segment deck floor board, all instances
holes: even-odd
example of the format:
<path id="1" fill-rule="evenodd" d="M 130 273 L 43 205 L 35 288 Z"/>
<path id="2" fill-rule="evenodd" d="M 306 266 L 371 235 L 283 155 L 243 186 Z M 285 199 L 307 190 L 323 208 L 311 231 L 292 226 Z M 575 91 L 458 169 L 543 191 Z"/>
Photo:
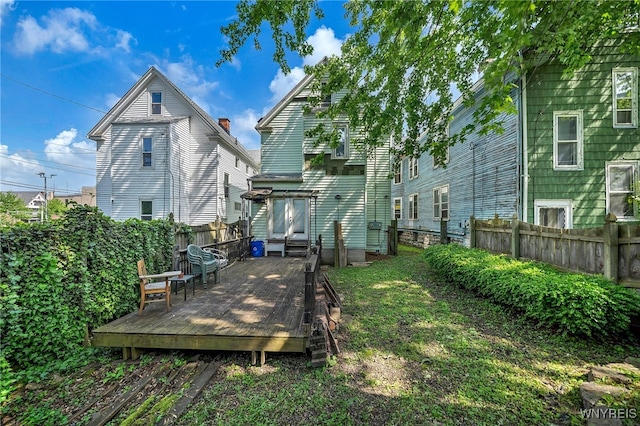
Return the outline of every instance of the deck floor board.
<path id="1" fill-rule="evenodd" d="M 140 316 L 136 311 L 105 325 L 93 330 L 93 345 L 98 346 L 125 347 L 142 347 L 162 349 L 182 349 L 259 350 L 263 347 L 288 352 L 305 350 L 306 340 L 302 325 L 302 318 L 304 310 L 304 258 L 280 257 L 249 258 L 242 262 L 236 262 L 221 273 L 220 282 L 215 284 L 212 274 L 206 290 L 197 280 L 195 297 L 189 286 L 186 302 L 180 287 L 178 294 L 172 294 L 172 307 L 168 313 L 163 304 L 148 304 Z"/>

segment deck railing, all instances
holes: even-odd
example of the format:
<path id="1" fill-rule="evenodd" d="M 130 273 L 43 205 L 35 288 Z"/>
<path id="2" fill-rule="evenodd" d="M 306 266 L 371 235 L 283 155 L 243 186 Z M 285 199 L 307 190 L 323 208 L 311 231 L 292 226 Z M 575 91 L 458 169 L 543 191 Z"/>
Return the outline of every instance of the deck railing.
<path id="1" fill-rule="evenodd" d="M 250 255 L 250 242 L 253 237 L 249 236 L 230 240 L 202 245 L 201 248 L 214 248 L 220 250 L 226 254 L 230 261 L 239 259 L 241 260 Z M 176 247 L 174 255 L 174 267 L 188 274 L 191 274 L 191 266 L 187 258 L 187 252 L 186 248 L 180 249 Z"/>
<path id="2" fill-rule="evenodd" d="M 322 238 L 320 234 L 313 249 L 308 261 L 305 264 L 305 308 L 304 312 L 303 325 L 305 333 L 309 334 L 315 308 L 316 293 L 318 282 L 318 277 L 320 272 L 322 243 Z"/>

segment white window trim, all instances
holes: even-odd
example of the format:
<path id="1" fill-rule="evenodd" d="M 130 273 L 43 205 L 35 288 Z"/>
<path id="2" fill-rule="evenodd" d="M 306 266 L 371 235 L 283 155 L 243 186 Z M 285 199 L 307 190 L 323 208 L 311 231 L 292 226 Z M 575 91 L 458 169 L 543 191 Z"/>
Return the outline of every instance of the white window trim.
<path id="1" fill-rule="evenodd" d="M 397 164 L 397 174 L 395 169 L 394 168 L 393 180 L 393 184 L 395 185 L 399 185 L 403 183 L 403 162 L 401 159 Z M 396 182 L 396 175 L 399 175 L 400 178 L 398 182 Z"/>
<path id="2" fill-rule="evenodd" d="M 417 193 L 413 193 L 408 196 L 408 208 L 407 219 L 411 221 L 418 220 L 419 220 L 419 212 L 417 207 L 416 206 L 417 203 L 414 200 L 414 199 L 419 201 L 419 194 Z"/>
<path id="3" fill-rule="evenodd" d="M 415 179 L 419 177 L 419 167 L 418 158 L 409 158 L 408 160 L 409 176 L 409 180 L 411 180 Z"/>
<path id="4" fill-rule="evenodd" d="M 583 135 L 583 110 L 576 110 L 574 111 L 554 111 L 553 116 L 553 169 L 557 171 L 579 171 L 583 170 L 583 144 L 584 140 Z M 577 158 L 576 165 L 558 165 L 558 133 L 557 118 L 561 117 L 577 117 Z"/>
<path id="5" fill-rule="evenodd" d="M 349 138 L 350 140 L 349 133 L 349 127 L 347 123 L 338 123 L 333 126 L 337 129 L 342 128 L 344 128 L 345 137 L 344 144 L 344 155 L 342 156 L 337 156 L 336 153 L 336 148 L 332 149 L 332 159 L 348 159 L 349 157 Z"/>
<path id="6" fill-rule="evenodd" d="M 632 181 L 634 186 L 632 189 L 633 193 L 638 194 L 638 188 L 634 188 L 638 181 L 638 162 L 634 161 L 614 161 L 610 162 L 606 162 L 605 171 L 606 176 L 605 191 L 606 204 L 605 206 L 607 214 L 610 210 L 610 174 L 609 169 L 613 166 L 623 166 L 632 167 Z M 636 202 L 633 205 L 633 216 L 629 216 L 617 217 L 617 220 L 621 222 L 630 221 L 637 221 L 638 209 Z"/>
<path id="7" fill-rule="evenodd" d="M 634 67 L 628 67 L 622 68 L 614 68 L 612 71 L 612 95 L 613 117 L 613 128 L 637 128 L 638 126 L 638 68 Z M 617 109 L 616 86 L 617 79 L 616 76 L 617 73 L 625 73 L 630 71 L 632 74 L 632 91 L 631 96 L 632 102 L 631 109 L 632 123 L 617 123 Z"/>
<path id="8" fill-rule="evenodd" d="M 140 220 L 146 220 L 148 219 L 143 219 L 143 213 L 142 204 L 145 202 L 150 202 L 151 204 L 151 214 L 149 219 L 148 220 L 153 220 L 154 216 L 154 211 L 153 213 L 154 207 L 154 205 L 153 200 L 144 199 L 140 199 L 139 204 L 139 216 Z"/>
<path id="9" fill-rule="evenodd" d="M 164 106 L 165 96 L 163 91 L 161 90 L 150 90 L 149 93 L 149 116 L 163 116 L 164 114 Z M 160 107 L 160 113 L 158 114 L 154 114 L 153 111 L 153 93 L 160 93 L 161 98 Z"/>
<path id="10" fill-rule="evenodd" d="M 573 204 L 571 199 L 542 199 L 534 201 L 534 225 L 540 225 L 540 209 L 545 208 L 564 208 L 566 212 L 566 229 L 572 229 L 573 227 L 572 219 L 573 211 Z"/>
<path id="11" fill-rule="evenodd" d="M 150 136 L 146 135 L 148 136 L 141 136 L 140 139 L 140 167 L 144 169 L 151 169 L 155 168 L 154 153 L 154 136 Z M 144 163 L 144 154 L 148 152 L 144 150 L 144 139 L 151 139 L 151 152 L 150 150 L 151 158 L 151 165 L 149 166 L 145 166 Z"/>
<path id="12" fill-rule="evenodd" d="M 432 211 L 436 203 L 435 196 L 435 191 L 438 190 L 439 192 L 439 197 L 438 201 L 439 209 L 439 215 L 434 215 L 433 219 L 440 221 L 440 220 L 449 221 L 451 216 L 451 202 L 449 188 L 449 184 L 444 184 L 446 185 L 442 185 L 432 188 Z M 447 209 L 448 214 L 446 219 L 441 219 L 442 213 L 442 199 L 441 195 L 444 189 L 446 189 L 446 193 L 448 194 Z"/>
<path id="13" fill-rule="evenodd" d="M 396 220 L 402 220 L 403 218 L 403 201 L 402 197 L 395 197 L 394 199 L 393 197 L 392 212 L 392 217 Z M 400 203 L 400 217 L 398 218 L 395 217 L 396 210 L 395 209 L 396 201 L 399 201 Z"/>
<path id="14" fill-rule="evenodd" d="M 241 161 L 240 158 L 236 156 L 235 159 L 235 167 L 238 171 L 240 168 Z"/>

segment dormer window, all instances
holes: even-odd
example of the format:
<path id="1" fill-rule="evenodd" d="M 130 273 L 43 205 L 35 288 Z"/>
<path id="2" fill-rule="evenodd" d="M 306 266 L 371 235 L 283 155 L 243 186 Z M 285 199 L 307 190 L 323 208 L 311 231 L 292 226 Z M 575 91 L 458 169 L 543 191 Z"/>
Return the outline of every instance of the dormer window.
<path id="1" fill-rule="evenodd" d="M 162 93 L 160 92 L 152 92 L 151 95 L 151 113 L 154 115 L 161 115 L 162 113 Z"/>

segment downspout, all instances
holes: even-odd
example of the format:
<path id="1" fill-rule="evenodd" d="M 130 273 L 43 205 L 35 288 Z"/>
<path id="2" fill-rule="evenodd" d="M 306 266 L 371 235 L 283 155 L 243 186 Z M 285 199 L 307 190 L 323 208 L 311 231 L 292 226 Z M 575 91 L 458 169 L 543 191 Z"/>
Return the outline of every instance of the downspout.
<path id="1" fill-rule="evenodd" d="M 522 221 L 527 222 L 528 220 L 528 185 L 529 181 L 528 164 L 528 140 L 527 99 L 526 88 L 527 86 L 526 73 L 524 73 L 521 79 L 522 83 L 521 96 L 522 107 L 521 109 L 522 131 L 522 152 L 523 172 L 522 179 L 523 183 L 522 194 Z"/>

